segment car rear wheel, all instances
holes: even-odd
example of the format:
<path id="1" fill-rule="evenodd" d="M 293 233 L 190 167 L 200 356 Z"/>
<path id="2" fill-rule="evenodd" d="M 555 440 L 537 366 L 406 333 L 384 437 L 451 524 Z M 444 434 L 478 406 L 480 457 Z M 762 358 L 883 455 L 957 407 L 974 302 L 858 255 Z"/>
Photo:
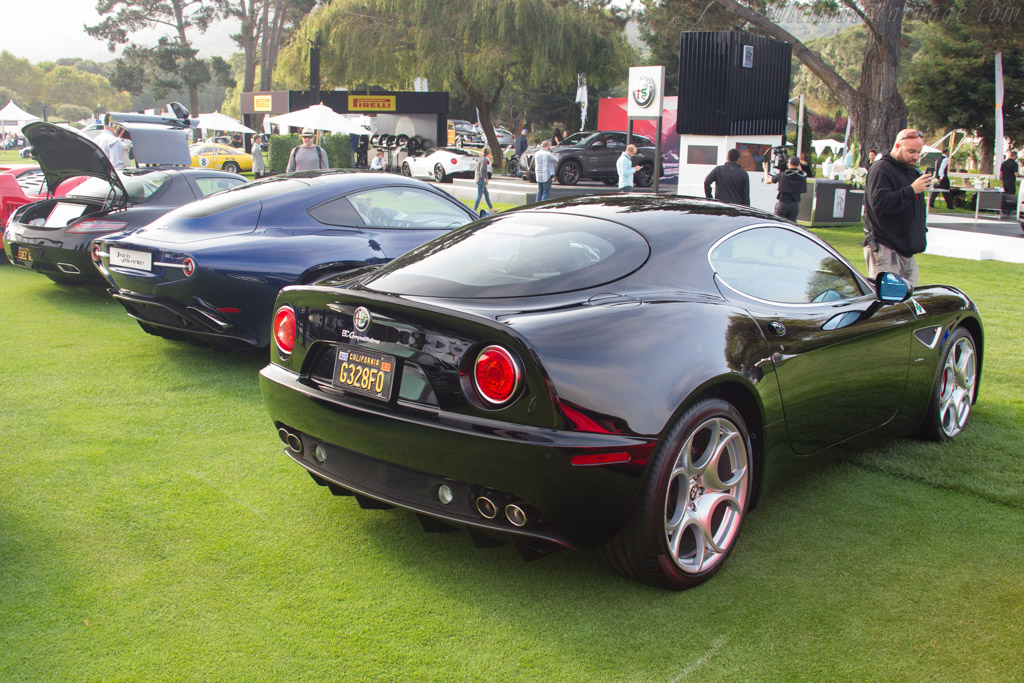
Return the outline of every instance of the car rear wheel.
<path id="1" fill-rule="evenodd" d="M 512 157 L 508 160 L 507 169 L 507 175 L 514 176 L 518 175 L 519 169 L 519 162 L 516 157 Z"/>
<path id="2" fill-rule="evenodd" d="M 631 518 L 617 536 L 602 547 L 604 556 L 613 569 L 630 578 L 663 588 L 680 590 L 696 586 L 714 575 L 722 566 L 734 547 L 751 500 L 753 462 L 749 434 L 743 417 L 733 405 L 721 399 L 709 398 L 694 404 L 672 426 L 655 453 L 648 478 L 642 487 Z"/>
<path id="3" fill-rule="evenodd" d="M 411 169 L 408 162 L 403 162 L 402 168 L 402 172 L 404 176 L 408 177 L 412 177 Z"/>
<path id="4" fill-rule="evenodd" d="M 442 183 L 450 182 L 451 180 L 445 173 L 444 169 L 441 164 L 436 164 L 434 168 L 434 177 L 437 182 Z"/>
<path id="5" fill-rule="evenodd" d="M 653 174 L 654 166 L 652 162 L 647 161 L 642 163 L 640 169 L 635 172 L 634 177 L 634 184 L 638 187 L 650 187 L 653 183 Z"/>
<path id="6" fill-rule="evenodd" d="M 456 137 L 455 142 L 455 146 L 458 148 L 463 148 L 464 144 L 464 138 L 460 135 Z"/>
<path id="7" fill-rule="evenodd" d="M 567 160 L 558 170 L 557 177 L 560 184 L 565 185 L 575 185 L 580 179 L 582 169 L 579 163 L 572 160 Z"/>
<path id="8" fill-rule="evenodd" d="M 232 162 L 227 162 L 223 164 L 222 169 L 223 171 L 231 173 L 239 173 L 239 167 L 236 163 Z"/>
<path id="9" fill-rule="evenodd" d="M 941 356 L 941 362 L 928 409 L 920 434 L 925 438 L 937 441 L 949 441 L 963 430 L 969 417 L 976 391 L 977 369 L 977 356 L 974 338 L 967 329 L 960 327 L 950 337 Z"/>

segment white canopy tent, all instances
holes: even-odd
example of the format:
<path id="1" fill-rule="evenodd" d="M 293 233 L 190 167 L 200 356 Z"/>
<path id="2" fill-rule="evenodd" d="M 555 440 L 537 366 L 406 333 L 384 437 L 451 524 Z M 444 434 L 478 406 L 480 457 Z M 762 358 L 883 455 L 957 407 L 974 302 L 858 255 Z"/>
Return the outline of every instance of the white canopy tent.
<path id="1" fill-rule="evenodd" d="M 253 134 L 257 132 L 241 123 L 241 122 L 227 115 L 215 111 L 211 113 L 201 114 L 197 117 L 198 124 L 196 127 L 206 130 L 212 130 Z"/>
<path id="2" fill-rule="evenodd" d="M 339 114 L 325 105 L 317 104 L 304 109 L 268 118 L 270 122 L 277 125 L 298 128 L 311 128 L 315 130 L 325 130 L 337 133 L 361 135 L 369 134 L 369 130 L 351 120 L 347 115 Z"/>
<path id="3" fill-rule="evenodd" d="M 40 118 L 24 111 L 11 100 L 8 104 L 0 110 L 0 133 L 6 133 L 9 128 L 15 128 L 20 133 L 22 126 L 30 122 L 40 120 Z"/>

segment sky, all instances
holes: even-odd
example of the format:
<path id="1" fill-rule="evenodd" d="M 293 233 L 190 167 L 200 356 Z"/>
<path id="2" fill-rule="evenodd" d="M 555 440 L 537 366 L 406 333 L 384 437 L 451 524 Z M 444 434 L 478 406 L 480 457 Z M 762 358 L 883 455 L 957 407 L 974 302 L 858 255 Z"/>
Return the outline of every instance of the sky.
<path id="1" fill-rule="evenodd" d="M 0 48 L 31 62 L 50 61 L 65 57 L 76 57 L 98 61 L 108 61 L 119 56 L 120 48 L 114 54 L 108 51 L 105 42 L 92 38 L 85 33 L 83 26 L 99 23 L 100 18 L 95 9 L 96 0 L 0 0 L 0 16 L 6 29 L 0 42 Z M 223 22 L 213 26 L 205 35 L 189 35 L 202 57 L 217 56 L 227 57 L 238 48 L 228 35 L 234 30 Z M 145 44 L 154 43 L 162 32 L 148 31 L 134 36 L 136 41 Z"/>

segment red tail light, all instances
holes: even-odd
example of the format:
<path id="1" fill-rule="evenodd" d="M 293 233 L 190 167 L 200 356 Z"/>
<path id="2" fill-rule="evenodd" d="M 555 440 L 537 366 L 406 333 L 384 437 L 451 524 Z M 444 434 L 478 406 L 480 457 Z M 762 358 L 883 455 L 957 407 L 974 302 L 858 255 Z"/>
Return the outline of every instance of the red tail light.
<path id="1" fill-rule="evenodd" d="M 186 257 L 183 262 L 183 271 L 186 277 L 190 276 L 194 273 L 196 265 L 194 260 L 190 257 Z"/>
<path id="2" fill-rule="evenodd" d="M 489 346 L 480 353 L 476 360 L 473 372 L 474 384 L 481 397 L 489 403 L 496 406 L 508 402 L 514 395 L 520 384 L 522 378 L 520 368 L 514 357 L 504 348 L 497 346 Z"/>
<path id="3" fill-rule="evenodd" d="M 98 219 L 87 219 L 67 228 L 65 232 L 69 234 L 113 233 L 122 230 L 130 224 L 126 221 L 117 221 Z"/>
<path id="4" fill-rule="evenodd" d="M 452 165 L 456 165 L 458 162 L 457 158 L 455 158 L 453 157 L 450 161 Z"/>
<path id="5" fill-rule="evenodd" d="M 101 246 L 97 243 L 93 243 L 91 246 L 91 254 L 92 258 L 95 262 L 100 263 L 101 261 Z"/>
<path id="6" fill-rule="evenodd" d="M 278 348 L 282 354 L 287 355 L 291 354 L 294 348 L 296 325 L 295 311 L 290 307 L 286 306 L 279 309 L 275 315 L 273 326 L 273 330 L 274 338 Z"/>

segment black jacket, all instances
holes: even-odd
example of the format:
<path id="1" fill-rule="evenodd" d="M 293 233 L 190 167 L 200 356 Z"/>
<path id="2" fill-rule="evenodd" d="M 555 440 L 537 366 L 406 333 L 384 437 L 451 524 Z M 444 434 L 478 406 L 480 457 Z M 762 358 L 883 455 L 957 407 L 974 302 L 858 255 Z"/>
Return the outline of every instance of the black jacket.
<path id="1" fill-rule="evenodd" d="M 890 154 L 885 154 L 877 159 L 871 166 L 867 177 L 865 219 L 865 230 L 871 238 L 906 257 L 923 252 L 926 247 L 926 229 L 925 196 L 915 194 L 911 184 L 921 173 L 915 168 L 907 168 L 892 158 Z"/>
<path id="2" fill-rule="evenodd" d="M 772 175 L 772 181 L 779 184 L 777 195 L 777 200 L 788 203 L 799 203 L 801 200 L 801 195 L 807 191 L 807 175 L 800 169 L 787 168 L 786 171 L 778 173 Z"/>
<path id="3" fill-rule="evenodd" d="M 714 198 L 734 204 L 750 205 L 749 176 L 747 172 L 741 168 L 738 163 L 730 161 L 713 169 L 705 179 L 704 183 L 706 198 L 712 198 L 711 184 L 715 184 Z"/>

